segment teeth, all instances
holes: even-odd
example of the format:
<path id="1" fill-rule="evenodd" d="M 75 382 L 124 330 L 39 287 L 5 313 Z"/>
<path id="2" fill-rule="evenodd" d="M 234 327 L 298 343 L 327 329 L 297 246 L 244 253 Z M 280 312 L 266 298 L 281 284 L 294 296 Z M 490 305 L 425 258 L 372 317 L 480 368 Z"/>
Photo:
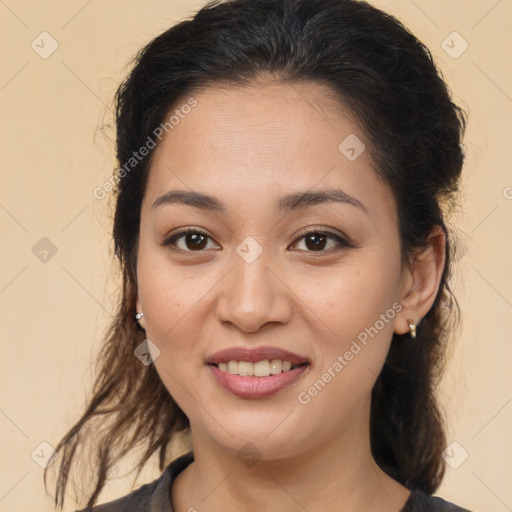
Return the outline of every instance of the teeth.
<path id="1" fill-rule="evenodd" d="M 270 375 L 270 364 L 268 360 L 258 362 L 254 363 L 253 368 L 253 375 L 259 377 L 266 377 Z"/>
<path id="2" fill-rule="evenodd" d="M 277 359 L 270 361 L 270 373 L 273 374 L 277 374 L 281 372 L 282 368 L 282 361 L 280 360 L 275 360 Z"/>
<path id="3" fill-rule="evenodd" d="M 251 362 L 244 362 L 240 361 L 239 363 L 238 361 L 238 374 L 242 376 L 249 376 L 254 375 L 254 364 Z"/>
<path id="4" fill-rule="evenodd" d="M 272 360 L 263 360 L 255 363 L 251 362 L 239 361 L 231 360 L 227 362 L 220 362 L 217 367 L 222 371 L 232 374 L 237 374 L 241 376 L 250 376 L 265 377 L 281 373 L 281 371 L 285 372 L 297 367 L 293 365 L 290 361 Z"/>
<path id="5" fill-rule="evenodd" d="M 227 365 L 227 372 L 231 374 L 238 374 L 238 362 L 236 361 L 229 361 Z"/>

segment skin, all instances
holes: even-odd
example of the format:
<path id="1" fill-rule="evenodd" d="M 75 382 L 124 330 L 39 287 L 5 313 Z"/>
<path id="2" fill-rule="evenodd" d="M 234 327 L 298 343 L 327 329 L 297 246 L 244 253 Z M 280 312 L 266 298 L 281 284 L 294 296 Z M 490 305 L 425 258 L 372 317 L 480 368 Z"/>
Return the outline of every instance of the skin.
<path id="1" fill-rule="evenodd" d="M 433 305 L 444 265 L 445 239 L 441 229 L 434 229 L 427 249 L 410 257 L 410 264 L 401 265 L 397 210 L 389 186 L 379 178 L 369 150 L 371 142 L 324 85 L 314 83 L 290 84 L 260 80 L 249 87 L 217 86 L 195 91 L 196 106 L 169 132 L 155 149 L 142 205 L 137 268 L 138 287 L 137 310 L 145 313 L 141 323 L 148 337 L 162 351 L 154 363 L 163 383 L 190 420 L 195 461 L 180 474 L 172 488 L 172 501 L 176 511 L 270 510 L 321 512 L 345 510 L 353 512 L 399 512 L 410 492 L 384 473 L 373 460 L 369 441 L 370 393 L 388 352 L 393 333 L 408 333 L 408 318 L 419 322 Z M 204 360 L 219 350 L 235 346 L 256 347 L 265 345 L 277 346 L 307 357 L 312 363 L 298 381 L 268 398 L 242 400 L 218 386 Z M 403 307 L 327 385 L 305 405 L 298 402 L 298 393 L 305 391 L 348 349 L 358 334 L 374 324 L 396 302 Z M 326 202 L 286 213 L 274 210 L 274 201 L 283 194 L 337 187 L 363 204 L 366 211 L 348 203 Z M 156 199 L 171 190 L 197 191 L 217 197 L 225 206 L 225 212 L 212 212 L 177 203 L 151 208 Z M 199 228 L 209 234 L 200 250 L 196 249 L 189 235 L 177 239 L 175 249 L 160 244 L 179 227 Z M 348 236 L 353 247 L 341 245 L 328 237 L 318 250 L 298 233 L 304 228 Z M 337 148 L 349 134 L 355 134 L 368 148 L 354 161 L 349 161 Z M 263 252 L 249 264 L 235 250 L 248 235 L 255 239 Z M 248 441 L 257 447 L 261 458 L 249 468 L 236 455 Z"/>

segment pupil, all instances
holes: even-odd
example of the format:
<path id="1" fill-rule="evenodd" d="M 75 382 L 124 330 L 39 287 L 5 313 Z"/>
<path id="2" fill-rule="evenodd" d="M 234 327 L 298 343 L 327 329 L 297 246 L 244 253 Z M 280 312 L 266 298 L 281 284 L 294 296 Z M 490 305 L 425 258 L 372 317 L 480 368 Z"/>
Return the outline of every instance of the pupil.
<path id="1" fill-rule="evenodd" d="M 312 248 L 317 250 L 323 248 L 325 242 L 326 236 L 321 234 L 314 234 L 307 237 L 306 242 L 307 248 Z M 308 242 L 312 242 L 315 238 L 317 238 L 321 239 L 321 241 L 313 242 L 311 247 L 308 244 Z"/>
<path id="2" fill-rule="evenodd" d="M 191 234 L 190 237 L 193 241 L 193 247 L 197 249 L 202 249 L 205 244 L 205 236 L 200 234 Z M 190 248 L 192 247 L 187 247 Z"/>

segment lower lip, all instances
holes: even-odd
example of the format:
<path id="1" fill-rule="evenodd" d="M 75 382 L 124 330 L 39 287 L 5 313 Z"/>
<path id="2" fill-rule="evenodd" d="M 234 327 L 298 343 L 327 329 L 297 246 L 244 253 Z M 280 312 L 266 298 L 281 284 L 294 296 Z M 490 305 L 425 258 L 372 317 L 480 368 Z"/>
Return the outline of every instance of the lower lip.
<path id="1" fill-rule="evenodd" d="M 301 366 L 295 369 L 266 377 L 244 376 L 233 374 L 223 371 L 212 365 L 208 365 L 214 377 L 222 387 L 231 393 L 239 397 L 249 399 L 263 398 L 274 394 L 295 382 L 307 369 L 308 365 Z"/>

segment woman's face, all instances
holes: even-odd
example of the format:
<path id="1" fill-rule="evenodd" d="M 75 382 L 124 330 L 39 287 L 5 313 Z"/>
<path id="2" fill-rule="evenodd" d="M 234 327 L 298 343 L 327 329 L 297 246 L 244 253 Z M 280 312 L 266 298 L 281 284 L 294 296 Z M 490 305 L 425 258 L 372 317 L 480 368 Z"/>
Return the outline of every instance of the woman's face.
<path id="1" fill-rule="evenodd" d="M 367 433 L 371 390 L 385 360 L 401 307 L 399 303 L 404 291 L 396 207 L 390 190 L 373 169 L 366 136 L 329 96 L 330 90 L 319 84 L 263 84 L 246 87 L 207 88 L 182 101 L 194 108 L 173 107 L 180 112 L 154 153 L 142 207 L 137 269 L 138 281 L 137 311 L 143 311 L 147 337 L 161 351 L 154 363 L 163 383 L 190 420 L 193 432 L 224 448 L 237 451 L 250 441 L 266 460 L 302 453 L 339 436 L 340 432 Z M 289 357 L 279 351 L 289 351 L 308 364 L 284 372 L 278 361 Z M 217 352 L 233 349 L 233 354 L 221 354 L 216 361 L 242 360 L 225 368 L 207 364 Z M 236 375 L 237 366 L 241 374 L 280 372 L 266 376 Z M 187 196 L 193 193 L 209 196 L 208 200 Z M 189 228 L 192 233 L 172 235 Z M 180 190 L 181 198 L 169 194 Z"/>

